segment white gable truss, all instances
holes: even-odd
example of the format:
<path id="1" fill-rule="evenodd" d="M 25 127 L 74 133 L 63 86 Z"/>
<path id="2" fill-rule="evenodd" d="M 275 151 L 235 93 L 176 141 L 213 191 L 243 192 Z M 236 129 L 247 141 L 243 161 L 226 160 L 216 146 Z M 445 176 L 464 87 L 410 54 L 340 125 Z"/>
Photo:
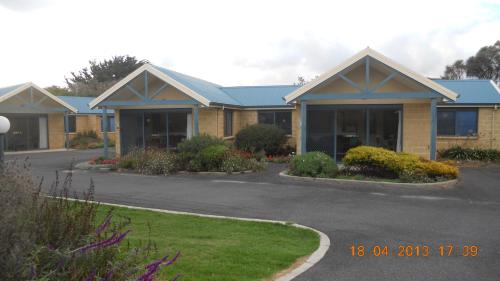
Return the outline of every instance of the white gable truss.
<path id="1" fill-rule="evenodd" d="M 51 93 L 31 82 L 29 82 L 19 86 L 11 91 L 0 96 L 0 111 L 6 113 L 35 113 L 62 112 L 69 111 L 77 114 L 77 109 Z"/>
<path id="2" fill-rule="evenodd" d="M 205 106 L 209 106 L 210 102 L 208 99 L 166 74 L 160 71 L 150 64 L 146 63 L 134 71 L 118 82 L 95 99 L 89 103 L 89 107 L 93 109 L 100 106 L 119 106 L 128 105 L 132 106 L 149 105 L 160 105 L 191 104 L 200 104 Z M 159 100 L 154 98 L 169 86 L 174 88 L 191 99 L 192 99 L 192 102 L 179 100 Z M 122 89 L 126 89 L 140 99 L 138 100 L 127 103 L 126 101 L 118 102 L 109 101 L 110 99 Z M 163 82 L 158 88 L 149 93 L 148 88 L 149 80 L 148 82 L 149 73 Z M 144 77 L 144 83 L 141 90 L 137 90 L 132 84 L 136 79 L 142 76 Z"/>
<path id="3" fill-rule="evenodd" d="M 407 68 L 368 47 L 339 65 L 284 97 L 286 103 L 296 102 L 298 100 L 358 99 L 399 98 L 440 98 L 455 101 L 458 95 L 454 92 L 423 76 Z M 411 91 L 399 92 L 379 92 L 386 84 L 396 79 L 407 80 L 424 90 L 412 92 Z M 353 90 L 348 93 L 342 92 L 327 92 L 319 94 L 312 94 L 326 85 L 336 80 L 349 86 Z M 389 74 L 374 85 L 371 84 L 370 77 L 370 63 L 374 65 L 378 64 L 389 70 Z M 348 73 L 360 65 L 364 65 L 364 82 L 360 83 L 355 82 L 348 77 Z"/>

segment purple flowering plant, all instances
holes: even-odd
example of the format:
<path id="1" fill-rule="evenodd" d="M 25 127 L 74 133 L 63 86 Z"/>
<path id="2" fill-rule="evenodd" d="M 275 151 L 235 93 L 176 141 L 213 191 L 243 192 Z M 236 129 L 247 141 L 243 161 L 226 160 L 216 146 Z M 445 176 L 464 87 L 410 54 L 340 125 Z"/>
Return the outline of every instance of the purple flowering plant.
<path id="1" fill-rule="evenodd" d="M 7 204 L 0 204 L 0 212 L 5 215 L 0 217 L 0 224 L 5 227 L 0 228 L 0 280 L 61 280 L 106 281 L 125 280 L 152 281 L 163 268 L 170 266 L 179 258 L 180 252 L 170 259 L 166 256 L 144 265 L 144 260 L 151 260 L 157 253 L 156 247 L 149 238 L 138 246 L 132 247 L 127 241 L 127 236 L 133 231 L 129 217 L 114 216 L 112 208 L 102 220 L 97 221 L 97 212 L 101 205 L 94 203 L 94 185 L 92 180 L 88 189 L 79 196 L 83 199 L 79 201 L 67 200 L 71 198 L 78 198 L 79 194 L 70 192 L 72 183 L 71 172 L 62 181 L 57 173 L 55 181 L 48 187 L 44 186 L 43 181 L 35 182 L 27 163 L 11 163 L 0 170 L 0 199 Z"/>

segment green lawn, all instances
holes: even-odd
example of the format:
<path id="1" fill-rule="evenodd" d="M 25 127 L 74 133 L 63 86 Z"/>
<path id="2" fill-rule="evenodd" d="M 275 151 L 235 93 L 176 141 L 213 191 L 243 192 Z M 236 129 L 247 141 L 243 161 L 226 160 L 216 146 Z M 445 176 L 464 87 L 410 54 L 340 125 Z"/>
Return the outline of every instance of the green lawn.
<path id="1" fill-rule="evenodd" d="M 160 273 L 160 280 L 169 280 L 177 273 L 181 273 L 181 280 L 241 280 L 266 280 L 275 273 L 287 268 L 299 258 L 311 254 L 319 245 L 319 236 L 313 231 L 280 224 L 239 221 L 235 220 L 206 218 L 187 215 L 168 214 L 149 211 L 120 208 L 114 208 L 114 217 L 124 216 L 131 218 L 132 222 L 130 227 L 132 231 L 127 238 L 132 245 L 146 240 L 148 235 L 148 221 L 151 226 L 151 238 L 158 246 L 158 257 L 168 254 L 172 257 L 177 251 L 181 251 L 181 256 L 174 266 L 167 268 Z M 100 205 L 97 220 L 102 220 L 110 206 Z"/>

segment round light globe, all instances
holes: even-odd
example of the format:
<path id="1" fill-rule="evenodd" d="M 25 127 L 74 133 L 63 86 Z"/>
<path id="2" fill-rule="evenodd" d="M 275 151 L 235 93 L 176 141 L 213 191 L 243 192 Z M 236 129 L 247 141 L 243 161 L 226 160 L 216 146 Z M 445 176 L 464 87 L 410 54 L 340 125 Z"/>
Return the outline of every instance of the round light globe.
<path id="1" fill-rule="evenodd" d="M 10 128 L 10 122 L 6 117 L 2 116 L 0 116 L 0 134 L 4 134 L 8 132 Z"/>

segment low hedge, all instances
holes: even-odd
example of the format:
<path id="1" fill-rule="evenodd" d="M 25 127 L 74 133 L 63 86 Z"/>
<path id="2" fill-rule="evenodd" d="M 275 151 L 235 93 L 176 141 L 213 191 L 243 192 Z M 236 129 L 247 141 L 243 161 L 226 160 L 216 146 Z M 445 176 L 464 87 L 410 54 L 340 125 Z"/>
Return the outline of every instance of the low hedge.
<path id="1" fill-rule="evenodd" d="M 443 150 L 439 152 L 440 157 L 447 159 L 458 160 L 464 160 L 468 161 L 472 160 L 481 161 L 500 161 L 500 150 L 490 149 L 468 148 L 464 148 L 459 146 L 455 146 L 448 149 Z"/>
<path id="2" fill-rule="evenodd" d="M 359 146 L 349 150 L 343 159 L 346 170 L 356 173 L 368 176 L 373 176 L 387 178 L 399 178 L 405 181 L 432 181 L 440 179 L 455 179 L 458 175 L 458 168 L 452 164 L 424 159 L 414 154 L 398 152 L 376 147 L 364 146 Z"/>
<path id="3" fill-rule="evenodd" d="M 304 154 L 295 156 L 291 158 L 289 165 L 289 172 L 291 175 L 300 176 L 316 177 L 325 178 L 332 178 L 336 176 L 338 170 L 336 164 L 331 157 L 324 153 L 320 152 L 309 152 Z"/>

